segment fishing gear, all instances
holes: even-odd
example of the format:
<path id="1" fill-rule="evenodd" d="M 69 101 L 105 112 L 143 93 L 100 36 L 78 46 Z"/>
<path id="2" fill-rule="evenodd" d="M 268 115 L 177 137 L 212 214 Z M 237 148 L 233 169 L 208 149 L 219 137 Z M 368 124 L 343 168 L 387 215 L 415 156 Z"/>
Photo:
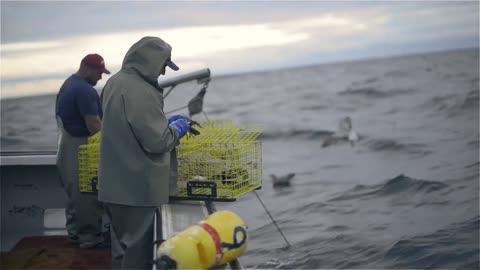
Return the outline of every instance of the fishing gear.
<path id="1" fill-rule="evenodd" d="M 191 117 L 199 113 L 203 113 L 208 121 L 208 118 L 205 112 L 203 112 L 203 100 L 206 93 L 210 79 L 210 72 L 208 69 L 206 70 L 184 75 L 186 77 L 180 77 L 175 81 L 178 83 L 165 82 L 159 85 L 162 87 L 169 86 L 173 87 L 163 96 L 166 97 L 177 84 L 191 80 L 198 77 L 198 83 L 203 83 L 201 90 L 189 101 L 187 105 L 173 110 L 167 113 L 167 114 L 183 109 L 188 108 L 190 118 Z M 255 195 L 269 216 L 272 222 L 281 235 L 284 240 L 286 244 L 286 248 L 289 248 L 291 246 L 289 242 L 277 224 L 275 220 L 266 206 L 260 198 L 256 191 L 254 190 Z M 189 133 L 195 136 L 200 134 L 199 131 L 194 128 L 194 126 L 202 127 L 197 121 L 190 120 L 190 128 Z M 207 75 L 208 70 L 208 77 Z"/>
<path id="2" fill-rule="evenodd" d="M 188 108 L 190 118 L 194 115 L 203 112 L 206 118 L 208 119 L 203 111 L 203 100 L 206 93 L 207 87 L 208 89 L 209 80 L 204 80 L 203 85 L 199 92 L 190 100 L 186 106 L 183 106 L 170 111 L 165 114 L 169 114 L 183 109 Z"/>
<path id="3" fill-rule="evenodd" d="M 169 114 L 183 109 L 188 108 L 189 114 L 189 118 L 196 114 L 203 112 L 203 100 L 210 81 L 210 69 L 205 69 L 182 75 L 166 81 L 159 83 L 159 87 L 162 88 L 171 87 L 164 95 L 165 99 L 177 85 L 183 83 L 191 81 L 196 79 L 198 84 L 203 83 L 202 87 L 198 93 L 189 101 L 187 105 L 177 108 L 166 113 Z M 198 136 L 201 133 L 194 126 L 202 128 L 202 127 L 198 122 L 191 119 L 189 119 L 189 123 L 190 127 L 188 135 Z"/>
<path id="4" fill-rule="evenodd" d="M 261 204 L 269 216 L 272 221 L 272 222 L 283 238 L 287 245 L 285 248 L 289 248 L 290 246 L 290 244 L 280 228 L 278 226 L 276 222 L 271 214 L 263 202 L 260 198 L 256 191 L 254 189 L 254 193 Z"/>
<path id="5" fill-rule="evenodd" d="M 203 84 L 199 92 L 189 101 L 187 105 L 177 108 L 166 113 L 166 115 L 183 109 L 188 108 L 190 118 L 194 115 L 203 112 L 203 100 L 210 81 L 210 69 L 205 69 L 182 75 L 163 82 L 159 83 L 159 87 L 162 88 L 171 87 L 164 95 L 164 99 L 168 96 L 175 87 L 179 84 L 191 81 L 196 79 L 198 84 Z"/>
<path id="6" fill-rule="evenodd" d="M 196 79 L 198 84 L 203 83 L 207 81 L 210 81 L 210 71 L 207 67 L 207 69 L 204 69 L 189 73 L 178 76 L 175 77 L 167 80 L 165 80 L 159 83 L 158 86 L 163 89 L 164 88 L 170 87 L 170 89 L 164 94 L 164 98 L 166 98 L 175 87 L 180 84 L 188 82 Z"/>
<path id="7" fill-rule="evenodd" d="M 190 117 L 203 111 L 203 100 L 206 93 L 206 90 L 208 86 L 209 81 L 206 81 L 199 92 L 198 91 L 197 95 L 190 100 L 187 106 L 188 107 L 189 115 Z"/>

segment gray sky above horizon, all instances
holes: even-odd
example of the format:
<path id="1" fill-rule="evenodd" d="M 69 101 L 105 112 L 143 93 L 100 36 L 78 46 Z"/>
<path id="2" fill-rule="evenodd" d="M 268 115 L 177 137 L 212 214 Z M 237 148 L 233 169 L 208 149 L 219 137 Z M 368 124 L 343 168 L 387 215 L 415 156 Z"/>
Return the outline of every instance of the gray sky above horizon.
<path id="1" fill-rule="evenodd" d="M 119 70 L 125 53 L 131 45 L 143 36 L 150 35 L 159 36 L 173 46 L 172 59 L 182 68 L 178 73 L 168 72 L 167 77 L 207 67 L 216 75 L 293 67 L 348 60 L 479 46 L 479 2 L 403 1 L 374 2 L 358 1 L 331 2 L 325 1 L 199 1 L 163 2 L 157 1 L 141 2 L 137 1 L 119 2 L 17 2 L 1 1 L 1 65 L 2 97 L 57 91 L 66 76 L 76 71 L 83 55 L 95 52 L 104 56 L 107 67 L 114 73 Z M 105 76 L 98 84 L 102 84 L 109 78 Z"/>

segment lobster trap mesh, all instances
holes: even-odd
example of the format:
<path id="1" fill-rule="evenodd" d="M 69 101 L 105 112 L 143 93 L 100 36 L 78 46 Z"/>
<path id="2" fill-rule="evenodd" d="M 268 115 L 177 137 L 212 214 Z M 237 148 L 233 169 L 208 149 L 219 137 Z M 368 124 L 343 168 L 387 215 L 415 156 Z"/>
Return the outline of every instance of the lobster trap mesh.
<path id="1" fill-rule="evenodd" d="M 223 200 L 227 201 L 234 200 L 242 195 L 261 187 L 262 173 L 262 166 L 261 143 L 257 139 L 261 132 L 260 128 L 250 127 L 237 127 L 230 121 L 221 121 L 217 120 L 201 123 L 203 128 L 198 128 L 200 135 L 194 137 L 188 136 L 182 140 L 180 145 L 177 149 L 178 162 L 177 197 L 190 199 Z"/>
<path id="2" fill-rule="evenodd" d="M 84 145 L 79 146 L 78 156 L 79 170 L 78 168 L 79 178 L 79 184 L 80 192 L 97 192 L 99 187 L 98 186 L 98 176 L 97 178 L 99 159 L 100 137 L 100 131 L 93 136 L 88 138 L 88 143 Z"/>
<path id="3" fill-rule="evenodd" d="M 177 149 L 178 166 L 177 171 L 177 194 L 172 197 L 180 199 L 232 201 L 237 198 L 262 186 L 262 150 L 261 143 L 257 139 L 261 132 L 260 128 L 252 127 L 242 127 L 236 126 L 230 121 L 220 120 L 201 122 L 202 128 L 197 128 L 201 135 L 195 136 L 189 135 L 184 137 Z M 80 146 L 78 155 L 79 165 L 79 183 L 81 192 L 97 192 L 99 188 L 97 175 L 99 162 L 100 132 L 88 139 L 88 144 Z"/>

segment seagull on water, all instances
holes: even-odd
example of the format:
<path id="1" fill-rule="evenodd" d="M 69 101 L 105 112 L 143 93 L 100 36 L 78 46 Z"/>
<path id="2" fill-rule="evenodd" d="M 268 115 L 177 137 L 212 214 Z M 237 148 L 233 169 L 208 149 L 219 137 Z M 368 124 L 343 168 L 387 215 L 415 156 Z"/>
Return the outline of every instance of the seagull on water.
<path id="1" fill-rule="evenodd" d="M 288 174 L 283 176 L 277 177 L 276 175 L 272 174 L 270 175 L 273 181 L 273 187 L 285 187 L 290 186 L 290 181 L 295 175 L 295 173 L 290 173 Z"/>

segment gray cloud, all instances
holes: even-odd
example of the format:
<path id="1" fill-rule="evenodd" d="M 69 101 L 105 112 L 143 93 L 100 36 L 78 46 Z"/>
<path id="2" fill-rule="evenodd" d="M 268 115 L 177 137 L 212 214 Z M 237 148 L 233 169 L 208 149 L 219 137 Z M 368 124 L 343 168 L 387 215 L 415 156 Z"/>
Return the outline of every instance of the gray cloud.
<path id="1" fill-rule="evenodd" d="M 23 2 L 1 1 L 2 43 L 40 40 L 94 33 L 104 33 L 156 28 L 167 28 L 183 26 L 215 25 L 275 22 L 315 16 L 328 13 L 344 13 L 375 9 L 382 9 L 387 12 L 401 24 L 410 22 L 401 18 L 419 11 L 430 11 L 434 13 L 459 6 L 465 6 L 478 11 L 478 2 L 463 3 L 433 2 L 345 2 L 303 1 L 263 2 L 230 2 L 204 2 L 184 1 L 180 2 L 140 1 L 83 1 L 47 2 L 27 1 Z M 462 14 L 449 14 L 449 17 L 456 16 L 462 18 Z"/>
<path id="2" fill-rule="evenodd" d="M 48 56 L 51 51 L 69 53 L 62 58 L 64 67 L 53 70 L 48 74 L 40 73 L 36 75 L 45 78 L 56 78 L 78 64 L 79 50 L 101 50 L 107 57 L 112 68 L 119 68 L 115 62 L 123 56 L 123 50 L 130 45 L 115 37 L 121 35 L 156 33 L 176 41 L 175 52 L 179 62 L 191 67 L 208 66 L 218 74 L 222 74 L 308 65 L 345 60 L 468 47 L 478 47 L 479 33 L 479 2 L 408 1 L 368 2 L 363 1 L 349 2 L 303 1 L 258 2 L 246 1 L 197 1 L 167 2 L 153 1 L 141 2 L 137 1 L 117 2 L 112 1 L 84 2 L 25 2 L 1 1 L 1 35 L 3 70 L 14 70 L 3 66 L 15 57 L 26 59 L 20 66 L 24 67 L 26 62 L 36 59 L 33 65 Z M 213 27 L 253 26 L 266 25 L 273 38 L 277 29 L 280 33 L 283 41 L 296 36 L 307 37 L 294 43 L 274 44 L 263 41 L 264 47 L 260 43 L 254 46 L 240 46 L 238 50 L 225 51 L 220 47 L 212 52 L 199 50 L 201 46 L 191 47 L 195 42 L 203 41 L 202 46 L 222 41 L 227 48 L 237 36 L 230 36 L 220 32 L 204 31 L 197 26 Z M 13 86 L 18 82 L 33 79 L 33 72 L 22 77 L 2 78 L 3 82 Z M 254 32 L 241 36 L 246 41 L 255 41 Z M 330 23 L 318 23 L 318 21 L 330 17 L 341 20 Z M 174 32 L 181 28 L 193 28 L 194 32 Z M 198 37 L 202 33 L 210 35 L 208 39 Z M 348 27 L 342 27 L 342 20 L 346 20 Z"/>

